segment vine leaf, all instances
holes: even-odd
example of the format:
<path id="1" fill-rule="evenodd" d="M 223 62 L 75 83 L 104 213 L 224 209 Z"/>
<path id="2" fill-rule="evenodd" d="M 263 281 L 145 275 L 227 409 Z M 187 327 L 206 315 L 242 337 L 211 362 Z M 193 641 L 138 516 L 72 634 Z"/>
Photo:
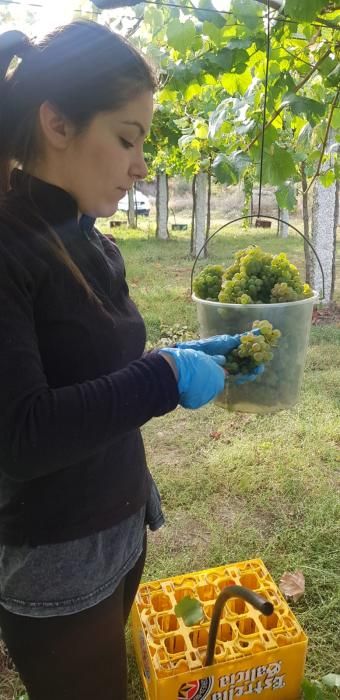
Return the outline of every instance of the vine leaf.
<path id="1" fill-rule="evenodd" d="M 291 17 L 296 20 L 310 21 L 316 17 L 318 13 L 324 6 L 324 0 L 286 0 L 285 5 L 285 13 Z"/>
<path id="2" fill-rule="evenodd" d="M 296 201 L 295 188 L 290 182 L 281 186 L 275 193 L 277 202 L 280 209 L 288 209 L 289 211 L 293 211 L 296 205 Z"/>
<path id="3" fill-rule="evenodd" d="M 221 28 L 225 26 L 225 19 L 223 15 L 216 11 L 216 8 L 213 3 L 209 0 L 200 0 L 198 7 L 195 11 L 195 15 L 202 21 L 206 20 L 215 25 L 216 27 Z M 208 12 L 204 12 L 204 10 L 208 10 Z"/>
<path id="4" fill-rule="evenodd" d="M 212 165 L 213 174 L 219 182 L 229 185 L 238 183 L 240 177 L 244 172 L 250 163 L 251 161 L 250 157 L 240 151 L 236 151 L 228 156 L 222 153 L 218 154 Z"/>
<path id="5" fill-rule="evenodd" d="M 243 24 L 250 30 L 254 30 L 260 27 L 261 21 L 260 11 L 257 5 L 251 0 L 238 0 L 233 2 L 232 9 L 234 16 Z"/>
<path id="6" fill-rule="evenodd" d="M 336 175 L 334 171 L 329 169 L 324 173 L 321 174 L 319 178 L 322 185 L 327 188 L 334 184 L 336 180 Z"/>
<path id="7" fill-rule="evenodd" d="M 263 181 L 273 185 L 280 185 L 294 176 L 296 168 L 291 154 L 288 150 L 280 146 L 275 142 L 268 155 L 264 158 L 263 167 Z"/>
<path id="8" fill-rule="evenodd" d="M 293 93 L 288 93 L 285 97 L 283 103 L 285 105 L 290 105 L 291 112 L 295 115 L 299 116 L 300 114 L 304 114 L 312 126 L 316 125 L 327 109 L 325 105 L 313 99 Z"/>
<path id="9" fill-rule="evenodd" d="M 237 184 L 238 180 L 237 173 L 235 169 L 231 166 L 230 159 L 224 154 L 219 154 L 215 159 L 212 165 L 212 170 L 214 175 L 219 183 L 224 184 L 230 185 Z"/>
<path id="10" fill-rule="evenodd" d="M 186 20 L 185 22 L 181 22 L 178 20 L 174 20 L 170 22 L 167 28 L 167 34 L 169 45 L 180 52 L 184 52 L 189 47 L 190 47 L 196 35 L 196 31 L 194 23 L 190 20 Z"/>
<path id="11" fill-rule="evenodd" d="M 192 626 L 199 623 L 203 620 L 204 616 L 203 608 L 198 600 L 189 596 L 185 596 L 175 607 L 175 614 L 179 617 L 183 618 L 184 623 L 188 626 Z"/>
<path id="12" fill-rule="evenodd" d="M 333 114 L 332 118 L 331 125 L 334 129 L 340 129 L 340 108 L 335 108 Z"/>

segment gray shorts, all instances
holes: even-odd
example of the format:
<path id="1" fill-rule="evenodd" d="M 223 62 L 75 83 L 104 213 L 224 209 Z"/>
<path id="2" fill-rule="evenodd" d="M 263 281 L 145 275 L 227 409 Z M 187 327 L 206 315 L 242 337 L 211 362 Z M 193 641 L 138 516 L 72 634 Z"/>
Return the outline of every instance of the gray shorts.
<path id="1" fill-rule="evenodd" d="M 128 571 L 134 567 L 142 552 L 145 528 L 148 524 L 151 530 L 157 530 L 164 522 L 159 493 L 153 482 L 148 503 L 139 511 L 112 528 L 85 538 L 68 542 L 34 547 L 0 545 L 0 604 L 12 613 L 32 617 L 45 617 L 58 616 L 76 613 L 93 606 L 112 594 Z"/>

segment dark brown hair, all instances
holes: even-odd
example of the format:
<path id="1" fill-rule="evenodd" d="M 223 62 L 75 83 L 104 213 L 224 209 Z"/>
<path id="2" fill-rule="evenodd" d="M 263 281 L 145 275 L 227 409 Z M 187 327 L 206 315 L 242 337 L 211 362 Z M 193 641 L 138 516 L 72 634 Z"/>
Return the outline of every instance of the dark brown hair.
<path id="1" fill-rule="evenodd" d="M 9 188 L 10 171 L 15 163 L 23 167 L 34 160 L 39 153 L 38 120 L 40 106 L 46 101 L 52 103 L 80 132 L 86 128 L 97 113 L 102 111 L 118 109 L 140 94 L 149 90 L 153 92 L 157 86 L 154 72 L 142 55 L 126 40 L 106 27 L 89 21 L 78 20 L 56 30 L 37 43 L 32 43 L 22 32 L 12 31 L 0 35 L 0 192 L 3 196 L 0 205 L 1 218 L 6 217 L 15 226 L 14 215 L 6 207 L 6 194 Z M 50 236 L 51 245 L 87 290 L 89 294 L 93 295 L 81 273 L 72 261 L 60 240 L 46 225 L 46 234 Z M 16 56 L 22 59 L 15 69 L 8 75 L 10 63 Z"/>

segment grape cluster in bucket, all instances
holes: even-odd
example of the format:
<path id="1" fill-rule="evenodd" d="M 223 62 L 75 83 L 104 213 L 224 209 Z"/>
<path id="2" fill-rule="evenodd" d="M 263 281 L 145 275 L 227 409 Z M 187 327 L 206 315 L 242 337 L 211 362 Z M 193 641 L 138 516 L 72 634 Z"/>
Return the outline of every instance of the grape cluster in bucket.
<path id="1" fill-rule="evenodd" d="M 245 304 L 261 304 L 282 303 L 301 300 L 313 296 L 313 292 L 310 286 L 301 281 L 299 271 L 288 259 L 285 253 L 274 255 L 264 252 L 258 245 L 238 251 L 235 255 L 235 263 L 225 268 L 221 265 L 207 265 L 196 277 L 193 284 L 194 293 L 200 298 L 224 303 Z"/>

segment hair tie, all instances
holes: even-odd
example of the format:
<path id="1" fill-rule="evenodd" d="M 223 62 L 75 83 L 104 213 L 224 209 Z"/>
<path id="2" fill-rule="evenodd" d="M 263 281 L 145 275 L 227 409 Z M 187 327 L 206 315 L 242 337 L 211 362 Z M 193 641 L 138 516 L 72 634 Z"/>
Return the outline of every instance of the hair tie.
<path id="1" fill-rule="evenodd" d="M 23 59 L 31 54 L 36 53 L 37 49 L 34 45 L 32 45 L 28 37 L 23 32 L 16 30 L 10 30 L 0 35 L 0 55 L 9 56 L 17 56 Z"/>
<path id="2" fill-rule="evenodd" d="M 38 49 L 32 44 L 27 36 L 23 32 L 15 30 L 10 30 L 0 35 L 0 80 L 5 78 L 10 64 L 14 56 L 16 56 L 24 60 L 37 54 Z"/>

